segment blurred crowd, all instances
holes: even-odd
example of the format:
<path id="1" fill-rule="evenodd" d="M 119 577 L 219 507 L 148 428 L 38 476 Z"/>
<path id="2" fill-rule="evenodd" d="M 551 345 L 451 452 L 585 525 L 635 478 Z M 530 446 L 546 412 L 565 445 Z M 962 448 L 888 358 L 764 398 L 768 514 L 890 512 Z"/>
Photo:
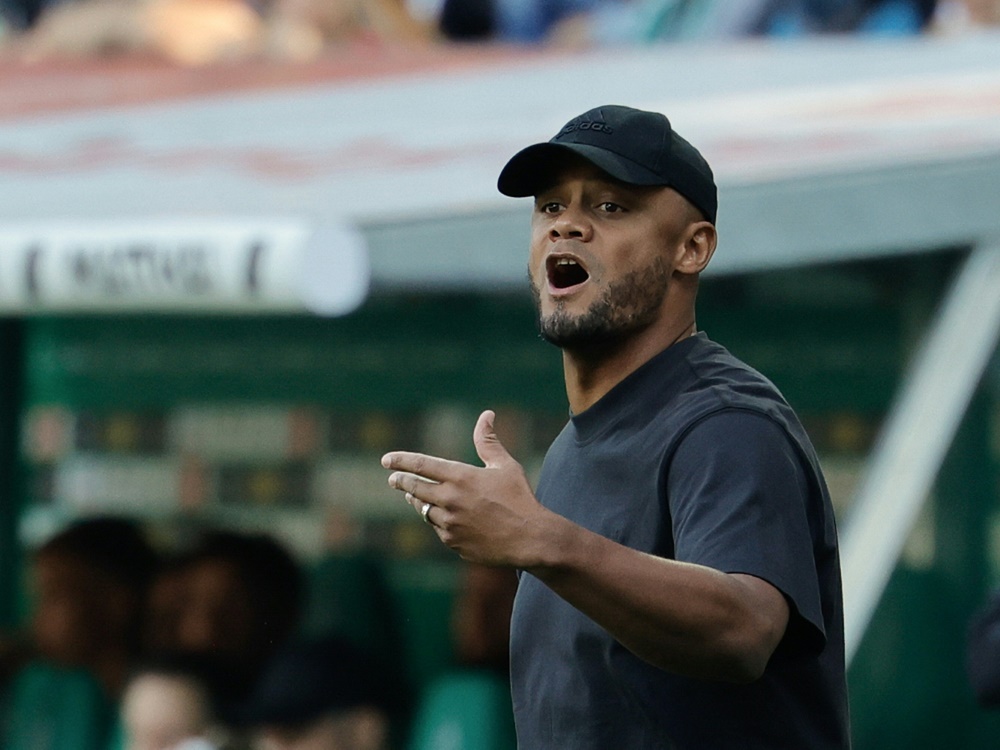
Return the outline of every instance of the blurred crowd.
<path id="1" fill-rule="evenodd" d="M 389 643 L 393 623 L 367 623 L 351 632 L 378 593 L 370 582 L 349 592 L 328 582 L 320 592 L 310 587 L 308 573 L 283 546 L 268 536 L 202 529 L 168 553 L 150 543 L 141 526 L 118 518 L 96 518 L 79 521 L 51 537 L 32 552 L 29 566 L 31 614 L 25 629 L 0 639 L 0 747 L 13 750 L 379 750 L 402 746 L 423 686 L 412 687 L 397 644 Z M 467 566 L 453 596 L 451 641 L 455 668 L 488 672 L 506 685 L 508 624 L 516 581 L 512 572 Z M 304 627 L 317 596 L 343 610 L 325 618 L 326 627 Z M 333 563 L 349 569 L 358 562 L 342 557 Z"/>
<path id="2" fill-rule="evenodd" d="M 780 37 L 844 33 L 891 35 L 951 34 L 1000 25 L 1000 0 L 0 0 L 0 52 L 24 60 L 88 57 L 127 54 L 161 57 L 183 64 L 196 65 L 227 60 L 270 59 L 300 61 L 312 59 L 330 48 L 360 43 L 409 46 L 481 41 L 505 44 L 551 45 L 574 48 L 696 39 L 728 39 L 757 36 Z"/>

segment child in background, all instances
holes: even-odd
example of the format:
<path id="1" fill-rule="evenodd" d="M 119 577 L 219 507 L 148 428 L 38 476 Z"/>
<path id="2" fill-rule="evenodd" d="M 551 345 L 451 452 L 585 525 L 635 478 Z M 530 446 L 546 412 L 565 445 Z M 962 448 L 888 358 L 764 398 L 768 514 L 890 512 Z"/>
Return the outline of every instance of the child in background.
<path id="1" fill-rule="evenodd" d="M 194 750 L 215 750 L 229 744 L 231 736 L 221 720 L 217 695 L 221 678 L 219 667 L 208 659 L 195 655 L 176 654 L 162 656 L 143 663 L 133 674 L 124 690 L 121 706 L 121 724 L 124 738 L 123 750 Z"/>

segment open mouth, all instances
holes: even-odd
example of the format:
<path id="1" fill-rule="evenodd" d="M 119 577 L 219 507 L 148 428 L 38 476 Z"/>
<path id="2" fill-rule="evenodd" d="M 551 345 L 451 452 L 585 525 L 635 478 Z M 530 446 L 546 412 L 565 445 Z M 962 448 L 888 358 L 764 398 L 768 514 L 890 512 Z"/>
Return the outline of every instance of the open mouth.
<path id="1" fill-rule="evenodd" d="M 589 278 L 589 273 L 576 259 L 566 256 L 549 256 L 546 261 L 546 268 L 548 280 L 553 289 L 567 289 L 586 282 Z"/>

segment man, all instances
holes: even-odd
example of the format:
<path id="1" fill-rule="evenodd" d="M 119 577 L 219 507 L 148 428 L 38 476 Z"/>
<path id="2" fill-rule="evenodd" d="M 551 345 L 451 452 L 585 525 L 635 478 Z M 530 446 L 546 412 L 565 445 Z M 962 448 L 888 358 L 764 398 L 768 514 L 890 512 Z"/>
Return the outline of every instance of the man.
<path id="1" fill-rule="evenodd" d="M 391 486 L 402 491 L 444 542 L 467 559 L 521 570 L 512 623 L 510 674 L 520 750 L 638 748 L 844 748 L 849 746 L 839 562 L 834 517 L 816 456 L 799 422 L 771 383 L 695 329 L 697 278 L 716 250 L 716 186 L 707 162 L 660 114 L 607 105 L 577 116 L 547 143 L 530 146 L 511 158 L 498 179 L 501 193 L 535 197 L 529 270 L 543 337 L 561 348 L 571 419 L 546 456 L 535 496 L 522 470 L 495 437 L 493 411 L 482 413 L 472 435 L 484 469 L 421 454 L 393 452 L 383 458 Z"/>
<path id="2" fill-rule="evenodd" d="M 77 521 L 46 540 L 31 556 L 31 583 L 34 602 L 29 634 L 37 657 L 20 667 L 10 687 L 8 712 L 10 719 L 0 733 L 0 747 L 10 750 L 70 748 L 84 750 L 106 747 L 114 725 L 115 705 L 139 651 L 139 629 L 146 590 L 156 557 L 140 528 L 132 521 L 110 517 L 95 517 Z"/>
<path id="3" fill-rule="evenodd" d="M 31 626 L 33 639 L 42 660 L 62 668 L 78 668 L 90 672 L 101 684 L 108 698 L 117 699 L 139 650 L 139 631 L 145 594 L 155 565 L 155 554 L 138 525 L 129 520 L 112 517 L 95 517 L 77 521 L 49 538 L 33 553 L 32 568 L 35 603 Z"/>
<path id="4" fill-rule="evenodd" d="M 163 566 L 151 586 L 144 636 L 146 650 L 151 653 L 185 652 L 219 660 L 231 678 L 220 698 L 224 704 L 243 699 L 274 653 L 291 638 L 299 624 L 303 597 L 303 574 L 297 562 L 284 546 L 267 534 L 249 534 L 220 530 L 208 530 L 201 535 L 190 548 Z"/>

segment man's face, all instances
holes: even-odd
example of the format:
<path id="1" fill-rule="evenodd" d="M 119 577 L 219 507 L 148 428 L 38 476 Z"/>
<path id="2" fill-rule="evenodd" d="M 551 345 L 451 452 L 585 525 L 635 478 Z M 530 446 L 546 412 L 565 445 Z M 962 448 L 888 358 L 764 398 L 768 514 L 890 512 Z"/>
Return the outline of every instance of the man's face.
<path id="1" fill-rule="evenodd" d="M 177 604 L 176 623 L 176 648 L 197 653 L 216 653 L 229 658 L 242 659 L 260 658 L 260 654 L 253 653 L 254 614 L 250 601 L 251 595 L 245 588 L 236 566 L 228 561 L 208 559 L 199 562 L 186 570 Z"/>
<path id="2" fill-rule="evenodd" d="M 572 162 L 559 171 L 552 187 L 541 190 L 534 203 L 529 276 L 538 311 L 542 337 L 568 350 L 599 350 L 611 348 L 655 323 L 665 314 L 665 303 L 673 271 L 674 252 L 678 239 L 693 217 L 686 201 L 670 189 L 631 186 L 619 183 L 589 163 L 581 160 Z"/>
<path id="3" fill-rule="evenodd" d="M 121 624 L 115 622 L 111 604 L 114 588 L 105 575 L 86 562 L 74 556 L 56 553 L 46 553 L 38 556 L 34 564 L 35 607 L 32 625 L 33 635 L 40 650 L 46 658 L 64 665 L 85 665 L 112 639 L 121 635 Z"/>

